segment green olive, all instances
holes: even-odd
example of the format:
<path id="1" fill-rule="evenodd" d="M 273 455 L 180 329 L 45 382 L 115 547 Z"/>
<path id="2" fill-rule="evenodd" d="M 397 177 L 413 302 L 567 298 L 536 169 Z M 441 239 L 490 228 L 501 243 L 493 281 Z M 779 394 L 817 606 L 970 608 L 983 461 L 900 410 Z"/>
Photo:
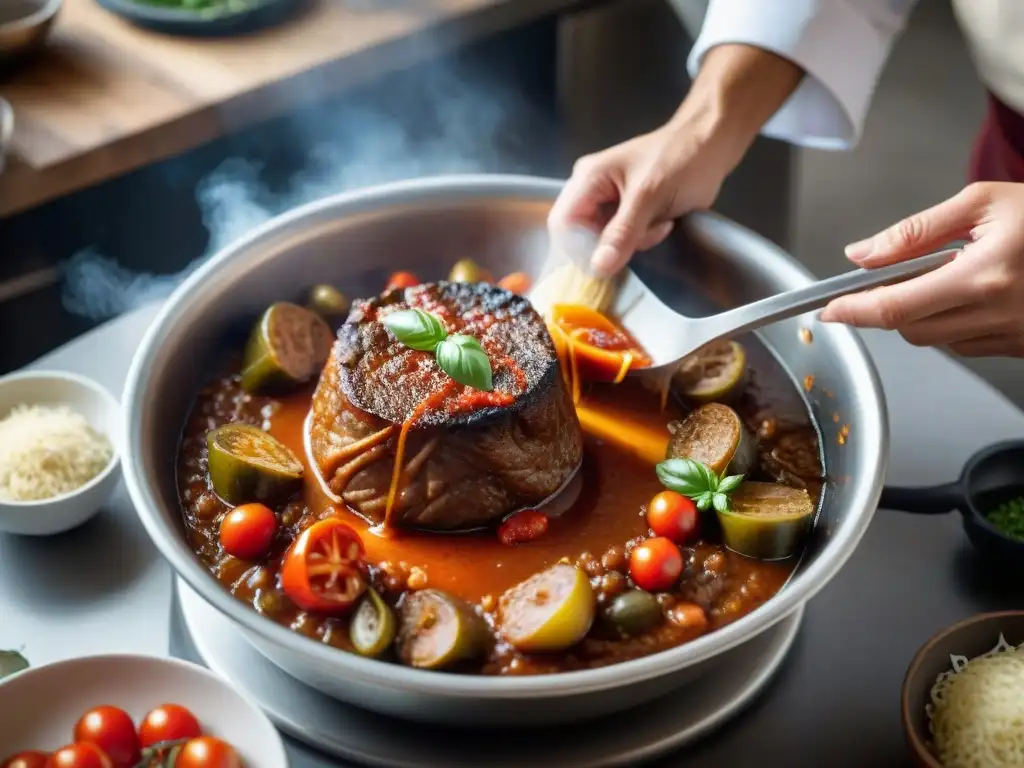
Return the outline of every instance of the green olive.
<path id="1" fill-rule="evenodd" d="M 354 648 L 361 656 L 377 658 L 389 649 L 397 633 L 397 621 L 393 611 L 376 591 L 368 587 L 366 592 L 350 621 L 350 638 Z"/>
<path id="2" fill-rule="evenodd" d="M 316 312 L 326 319 L 335 319 L 342 318 L 349 313 L 350 303 L 346 296 L 333 286 L 325 284 L 318 284 L 311 289 L 308 300 L 309 308 Z"/>
<path id="3" fill-rule="evenodd" d="M 726 340 L 709 344 L 682 360 L 673 378 L 673 383 L 679 392 L 687 399 L 701 403 L 716 401 L 727 401 L 740 390 L 746 374 L 746 356 L 744 348 L 737 342 Z"/>
<path id="4" fill-rule="evenodd" d="M 730 549 L 745 556 L 762 560 L 775 560 L 788 558 L 797 553 L 812 525 L 815 511 L 814 501 L 806 491 L 775 483 L 755 482 L 744 482 L 731 494 L 729 511 L 717 511 L 725 545 Z"/>
<path id="5" fill-rule="evenodd" d="M 753 438 L 739 416 L 731 407 L 718 403 L 708 403 L 697 408 L 681 421 L 673 422 L 667 426 L 671 434 L 665 458 L 688 458 L 706 465 L 717 473 L 744 474 L 752 468 L 756 459 L 756 446 Z"/>
<path id="6" fill-rule="evenodd" d="M 646 591 L 638 589 L 633 589 L 622 593 L 615 598 L 606 610 L 606 616 L 624 636 L 631 636 L 643 634 L 661 623 L 663 619 L 662 609 L 654 595 Z"/>
<path id="7" fill-rule="evenodd" d="M 574 565 L 558 563 L 509 589 L 501 598 L 498 625 L 499 631 L 506 641 L 520 651 L 531 653 L 555 652 L 564 650 L 576 644 L 587 634 L 595 618 L 596 599 L 587 575 Z"/>
<path id="8" fill-rule="evenodd" d="M 221 499 L 232 506 L 252 502 L 258 502 L 273 505 L 287 498 L 301 487 L 303 468 L 299 460 L 289 448 L 269 434 L 252 425 L 240 423 L 232 423 L 211 430 L 207 435 L 209 477 L 214 491 Z"/>
<path id="9" fill-rule="evenodd" d="M 462 259 L 454 264 L 449 274 L 449 282 L 472 283 L 476 283 L 485 281 L 485 276 L 484 272 L 476 263 L 469 259 Z"/>
<path id="10" fill-rule="evenodd" d="M 426 669 L 438 669 L 448 667 L 460 661 L 478 658 L 486 653 L 490 635 L 488 625 L 464 602 L 439 590 L 426 589 L 406 594 L 399 608 L 400 622 L 397 639 L 399 655 L 403 662 L 414 667 Z"/>
<path id="11" fill-rule="evenodd" d="M 253 327 L 245 350 L 241 378 L 242 389 L 251 394 L 270 394 L 289 390 L 310 380 L 320 372 L 329 355 L 333 340 L 333 334 L 330 328 L 318 314 L 301 306 L 279 301 L 267 309 Z"/>

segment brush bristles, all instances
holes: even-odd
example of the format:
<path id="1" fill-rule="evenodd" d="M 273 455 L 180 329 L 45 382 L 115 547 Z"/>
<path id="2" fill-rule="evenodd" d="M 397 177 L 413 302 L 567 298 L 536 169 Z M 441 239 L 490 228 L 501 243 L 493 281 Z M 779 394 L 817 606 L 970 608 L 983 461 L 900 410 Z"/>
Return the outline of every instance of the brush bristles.
<path id="1" fill-rule="evenodd" d="M 571 261 L 564 261 L 540 277 L 531 293 L 530 298 L 538 312 L 546 316 L 554 304 L 571 304 L 582 305 L 601 313 L 606 313 L 613 305 L 617 296 L 619 281 L 616 277 L 607 278 L 594 275 L 581 268 Z"/>

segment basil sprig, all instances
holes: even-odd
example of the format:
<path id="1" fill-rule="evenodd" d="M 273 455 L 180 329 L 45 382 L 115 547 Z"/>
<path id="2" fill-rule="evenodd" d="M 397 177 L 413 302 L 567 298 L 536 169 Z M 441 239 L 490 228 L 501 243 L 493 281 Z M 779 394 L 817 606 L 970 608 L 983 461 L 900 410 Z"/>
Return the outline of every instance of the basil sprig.
<path id="1" fill-rule="evenodd" d="M 656 467 L 656 473 L 660 482 L 667 488 L 693 500 L 699 510 L 704 511 L 713 508 L 721 512 L 728 511 L 730 504 L 729 496 L 743 481 L 744 475 L 720 476 L 704 464 L 688 458 L 674 458 L 659 463 Z"/>
<path id="2" fill-rule="evenodd" d="M 382 323 L 394 334 L 398 341 L 414 350 L 433 353 L 438 366 L 455 381 L 478 390 L 489 391 L 493 389 L 492 369 L 489 358 L 477 339 L 471 336 L 459 334 L 449 335 L 440 319 L 434 315 L 421 309 L 410 309 L 390 313 L 382 319 Z"/>

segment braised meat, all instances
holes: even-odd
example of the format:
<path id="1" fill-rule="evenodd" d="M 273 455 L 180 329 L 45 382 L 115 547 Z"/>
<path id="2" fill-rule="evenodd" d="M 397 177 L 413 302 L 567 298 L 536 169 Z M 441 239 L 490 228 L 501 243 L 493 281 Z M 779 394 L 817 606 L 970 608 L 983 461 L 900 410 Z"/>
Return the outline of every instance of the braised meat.
<path id="1" fill-rule="evenodd" d="M 527 300 L 492 285 L 441 282 L 385 292 L 380 297 L 355 303 L 320 377 L 307 427 L 310 451 L 316 468 L 328 489 L 361 515 L 374 522 L 384 521 L 403 424 L 408 432 L 401 451 L 402 460 L 389 523 L 434 530 L 472 529 L 493 523 L 519 508 L 535 506 L 560 489 L 572 476 L 582 460 L 582 436 L 571 399 L 563 381 L 555 350 L 543 321 Z M 493 392 L 484 392 L 459 384 L 438 367 L 433 353 L 413 350 L 398 341 L 381 321 L 388 313 L 411 308 L 426 310 L 441 320 L 448 332 L 474 336 L 488 355 L 493 373 Z"/>

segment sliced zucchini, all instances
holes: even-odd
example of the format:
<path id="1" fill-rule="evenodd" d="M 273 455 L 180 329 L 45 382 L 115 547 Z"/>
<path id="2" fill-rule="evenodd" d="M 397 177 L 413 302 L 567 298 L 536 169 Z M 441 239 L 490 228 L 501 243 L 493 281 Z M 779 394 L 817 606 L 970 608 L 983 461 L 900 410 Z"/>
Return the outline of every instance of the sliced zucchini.
<path id="1" fill-rule="evenodd" d="M 775 483 L 757 482 L 744 482 L 731 494 L 729 511 L 717 511 L 725 545 L 731 550 L 745 556 L 762 560 L 777 560 L 789 558 L 797 553 L 812 525 L 815 511 L 814 501 L 807 491 Z"/>
<path id="2" fill-rule="evenodd" d="M 426 589 L 407 594 L 399 607 L 400 623 L 398 634 L 399 657 L 408 665 L 424 669 L 439 669 L 451 666 L 457 662 L 481 657 L 487 650 L 489 635 L 487 624 L 464 602 L 439 590 Z"/>
<path id="3" fill-rule="evenodd" d="M 252 329 L 245 351 L 241 379 L 242 389 L 251 394 L 271 394 L 287 391 L 310 380 L 320 372 L 329 355 L 333 339 L 333 333 L 325 321 L 315 312 L 294 304 L 279 301 L 267 309 Z"/>
<path id="4" fill-rule="evenodd" d="M 744 348 L 738 342 L 726 340 L 707 345 L 683 360 L 673 377 L 673 384 L 684 398 L 700 403 L 715 401 L 727 401 L 741 389 L 746 375 L 746 356 Z"/>
<path id="5" fill-rule="evenodd" d="M 731 407 L 718 403 L 709 403 L 699 407 L 681 421 L 672 422 L 668 426 L 671 436 L 665 458 L 688 458 L 704 464 L 719 474 L 725 473 L 735 475 L 747 473 L 754 465 L 756 458 L 756 445 L 755 440 L 737 413 Z"/>
<path id="6" fill-rule="evenodd" d="M 397 621 L 393 610 L 374 589 L 368 587 L 366 592 L 350 621 L 350 638 L 354 648 L 362 656 L 373 658 L 379 657 L 388 650 L 395 638 L 397 631 Z"/>
<path id="7" fill-rule="evenodd" d="M 252 502 L 259 502 L 273 506 L 289 497 L 301 487 L 303 468 L 299 460 L 289 448 L 269 434 L 254 426 L 240 423 L 230 423 L 207 432 L 208 470 L 214 493 L 231 506 Z"/>
<path id="8" fill-rule="evenodd" d="M 498 629 L 503 638 L 518 650 L 529 653 L 538 653 L 562 651 L 582 640 L 589 630 L 595 617 L 596 599 L 588 578 L 582 570 L 570 564 L 558 563 L 507 590 L 500 600 Z"/>

